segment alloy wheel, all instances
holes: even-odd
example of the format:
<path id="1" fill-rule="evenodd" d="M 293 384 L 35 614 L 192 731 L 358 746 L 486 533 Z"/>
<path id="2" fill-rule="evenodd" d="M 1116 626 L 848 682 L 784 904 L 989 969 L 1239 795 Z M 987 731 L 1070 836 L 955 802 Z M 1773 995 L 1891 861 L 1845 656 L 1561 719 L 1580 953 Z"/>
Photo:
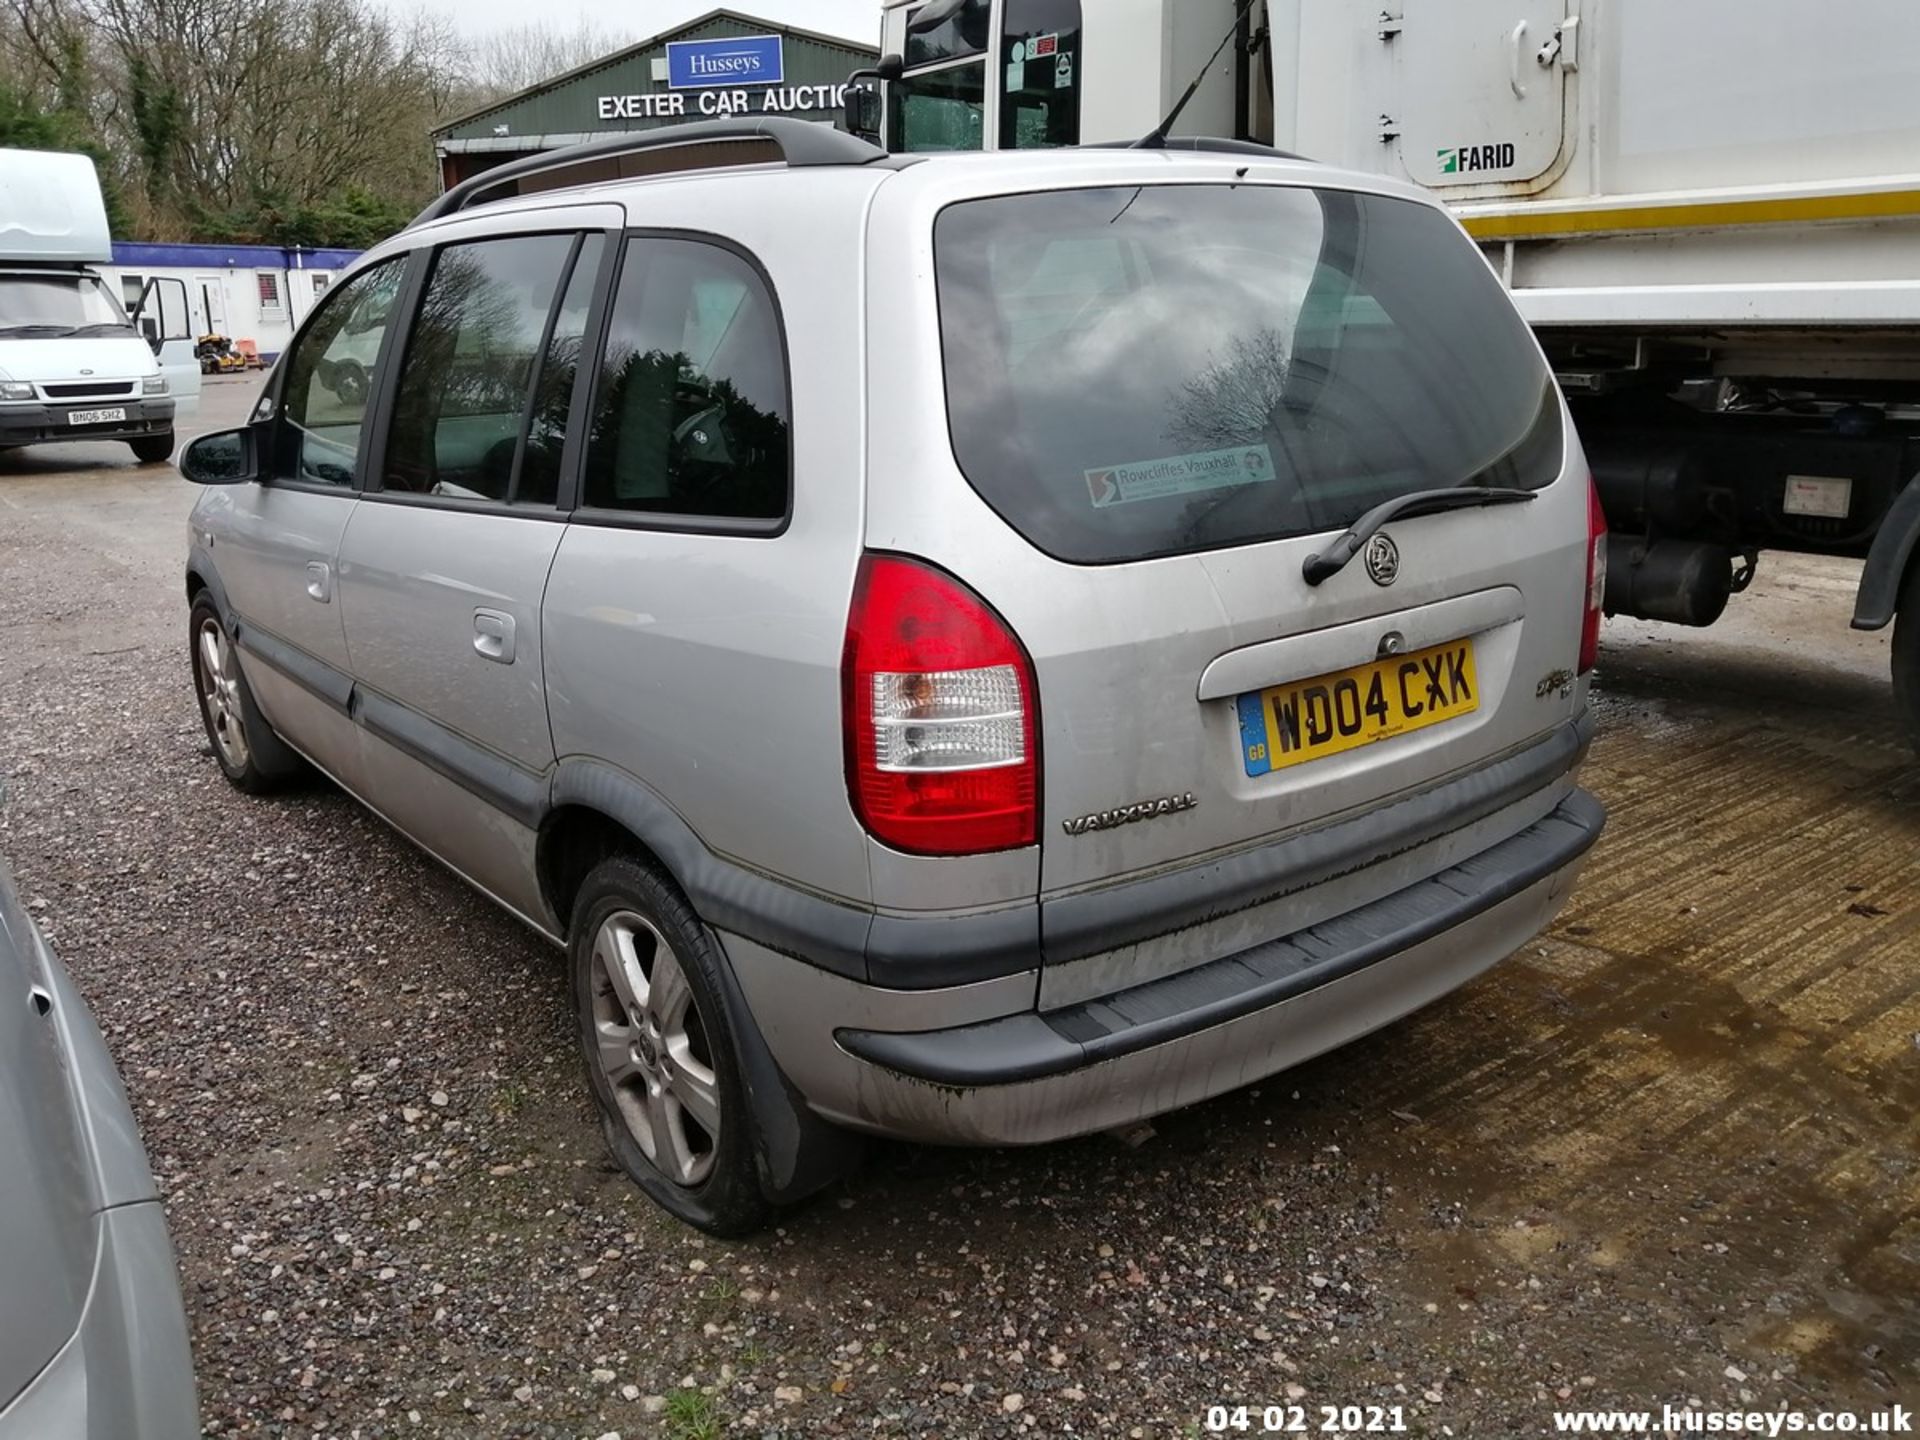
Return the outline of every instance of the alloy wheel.
<path id="1" fill-rule="evenodd" d="M 645 1155 L 666 1177 L 685 1188 L 700 1185 L 712 1171 L 721 1128 L 719 1088 L 705 1029 L 682 963 L 663 933 L 642 915 L 624 909 L 607 916 L 594 937 L 591 984 L 596 1058 L 627 1128 Z"/>
<path id="2" fill-rule="evenodd" d="M 235 771 L 246 769 L 250 753 L 244 722 L 237 669 L 230 640 L 217 620 L 210 617 L 201 624 L 197 639 L 201 695 L 214 741 L 227 765 Z"/>

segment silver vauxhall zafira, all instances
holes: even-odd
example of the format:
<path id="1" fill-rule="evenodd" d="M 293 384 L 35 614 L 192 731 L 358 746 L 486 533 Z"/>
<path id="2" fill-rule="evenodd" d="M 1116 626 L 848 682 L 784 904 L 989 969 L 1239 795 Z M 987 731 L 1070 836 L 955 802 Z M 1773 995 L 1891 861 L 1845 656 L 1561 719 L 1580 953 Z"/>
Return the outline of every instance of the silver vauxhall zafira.
<path id="1" fill-rule="evenodd" d="M 1029 1144 L 1120 1126 L 1235 1088 L 1380 1027 L 1466 982 L 1539 932 L 1564 902 L 1604 815 L 1574 778 L 1593 732 L 1585 701 L 1600 619 L 1602 528 L 1579 445 L 1540 351 L 1481 256 L 1444 210 L 1414 189 L 1241 146 L 896 158 L 828 128 L 766 118 L 648 132 L 511 164 L 455 189 L 338 283 L 282 356 L 249 427 L 195 442 L 181 468 L 207 488 L 191 519 L 192 667 L 215 758 L 241 790 L 263 791 L 312 764 L 568 954 L 585 1066 L 615 1154 L 654 1199 L 698 1227 L 739 1233 L 841 1171 L 860 1131 L 963 1144 Z"/>

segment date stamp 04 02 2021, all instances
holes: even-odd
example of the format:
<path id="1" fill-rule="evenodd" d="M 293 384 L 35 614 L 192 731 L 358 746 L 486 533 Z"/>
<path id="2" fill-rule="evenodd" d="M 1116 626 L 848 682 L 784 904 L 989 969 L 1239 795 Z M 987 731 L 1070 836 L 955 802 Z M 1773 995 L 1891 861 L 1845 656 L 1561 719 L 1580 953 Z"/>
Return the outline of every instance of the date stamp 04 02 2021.
<path id="1" fill-rule="evenodd" d="M 1294 1404 L 1257 1406 L 1220 1404 L 1208 1407 L 1204 1427 L 1209 1434 L 1257 1433 L 1262 1434 L 1317 1434 L 1350 1435 L 1404 1433 L 1408 1430 L 1402 1406 L 1336 1405 L 1303 1406 Z"/>

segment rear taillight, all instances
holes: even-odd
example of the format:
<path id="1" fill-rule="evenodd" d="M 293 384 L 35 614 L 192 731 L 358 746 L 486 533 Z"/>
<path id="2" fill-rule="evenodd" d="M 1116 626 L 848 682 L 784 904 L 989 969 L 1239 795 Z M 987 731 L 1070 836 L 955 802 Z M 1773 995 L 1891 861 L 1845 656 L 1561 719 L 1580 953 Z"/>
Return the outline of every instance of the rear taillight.
<path id="1" fill-rule="evenodd" d="M 1590 477 L 1588 504 L 1588 531 L 1585 604 L 1577 673 L 1583 675 L 1592 670 L 1597 660 L 1607 575 L 1607 546 L 1608 526 L 1596 487 Z"/>
<path id="2" fill-rule="evenodd" d="M 958 581 L 924 563 L 887 555 L 866 555 L 859 566 L 842 658 L 848 789 L 857 816 L 875 838 L 901 851 L 933 855 L 972 854 L 1029 845 L 1037 841 L 1038 711 L 1031 661 L 1010 628 L 983 600 Z"/>

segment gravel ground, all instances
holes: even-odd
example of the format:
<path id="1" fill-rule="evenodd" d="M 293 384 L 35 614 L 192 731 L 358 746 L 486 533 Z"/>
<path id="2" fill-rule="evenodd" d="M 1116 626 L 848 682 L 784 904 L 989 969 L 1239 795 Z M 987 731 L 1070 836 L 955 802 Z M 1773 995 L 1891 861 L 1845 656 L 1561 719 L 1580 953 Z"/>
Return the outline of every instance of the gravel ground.
<path id="1" fill-rule="evenodd" d="M 122 1068 L 158 1174 L 184 1271 L 209 1434 L 553 1436 L 1195 1434 L 1210 1403 L 1400 1404 L 1412 1434 L 1544 1434 L 1555 1405 L 1883 1405 L 1920 1396 L 1920 1194 L 1915 811 L 1920 774 L 1880 739 L 1885 698 L 1840 665 L 1822 678 L 1830 703 L 1715 700 L 1754 672 L 1741 651 L 1703 695 L 1698 665 L 1652 641 L 1622 650 L 1591 780 L 1615 808 L 1615 828 L 1556 935 L 1424 1015 L 1271 1082 L 1166 1120 L 1138 1147 L 1103 1138 L 1019 1153 L 878 1147 L 865 1171 L 755 1241 L 720 1244 L 663 1219 L 610 1168 L 579 1077 L 558 957 L 331 788 L 261 802 L 231 792 L 210 759 L 188 687 L 178 566 L 184 486 L 104 454 L 0 461 L 0 851 L 95 1011 Z M 1698 904 L 1679 884 L 1713 796 L 1727 862 Z M 1846 862 L 1782 895 L 1772 842 L 1785 834 Z M 1763 784 L 1789 816 L 1744 805 Z M 250 391 L 212 392 L 237 413 Z M 1768 946 L 1790 930 L 1797 960 Z"/>

